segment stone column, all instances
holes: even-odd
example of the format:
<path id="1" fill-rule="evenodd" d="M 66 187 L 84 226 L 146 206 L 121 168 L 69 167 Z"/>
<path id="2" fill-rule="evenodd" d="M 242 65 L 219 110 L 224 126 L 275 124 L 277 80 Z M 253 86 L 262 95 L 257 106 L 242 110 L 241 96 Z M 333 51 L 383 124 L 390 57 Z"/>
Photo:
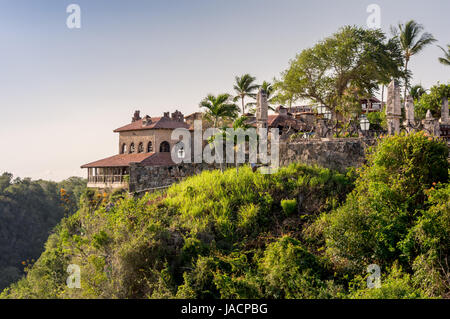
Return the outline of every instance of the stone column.
<path id="1" fill-rule="evenodd" d="M 392 135 L 401 133 L 400 132 L 401 105 L 400 88 L 398 81 L 394 80 L 388 85 L 386 114 L 387 118 L 388 134 Z"/>
<path id="2" fill-rule="evenodd" d="M 440 120 L 441 124 L 446 125 L 450 125 L 449 111 L 448 98 L 446 97 L 445 96 L 442 102 L 441 113 L 441 118 Z"/>
<path id="3" fill-rule="evenodd" d="M 317 124 L 316 128 L 318 137 L 323 138 L 327 137 L 326 134 L 326 120 L 322 118 L 321 118 L 317 120 Z"/>
<path id="4" fill-rule="evenodd" d="M 267 96 L 266 92 L 262 89 L 260 89 L 257 95 L 256 117 L 256 120 L 257 128 L 267 128 L 268 126 L 268 105 Z"/>
<path id="5" fill-rule="evenodd" d="M 426 118 L 423 121 L 424 129 L 431 135 L 438 137 L 440 136 L 440 125 L 437 119 L 433 118 L 433 117 L 430 110 L 428 110 L 426 114 Z"/>
<path id="6" fill-rule="evenodd" d="M 409 126 L 409 124 L 414 125 L 415 123 L 414 105 L 414 101 L 412 97 L 409 95 L 405 103 L 405 113 L 406 119 L 404 123 L 404 124 L 407 129 L 408 133 L 414 130 L 413 129 L 413 128 Z"/>

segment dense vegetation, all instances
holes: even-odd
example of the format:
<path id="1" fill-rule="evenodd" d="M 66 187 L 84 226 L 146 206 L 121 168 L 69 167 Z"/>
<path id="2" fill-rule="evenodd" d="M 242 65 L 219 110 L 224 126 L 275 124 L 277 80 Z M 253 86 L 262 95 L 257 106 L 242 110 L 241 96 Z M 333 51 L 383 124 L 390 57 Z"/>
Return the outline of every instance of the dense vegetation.
<path id="1" fill-rule="evenodd" d="M 448 297 L 450 290 L 448 261 L 450 242 L 450 188 L 448 182 L 448 149 L 446 144 L 418 133 L 408 136 L 398 136 L 382 139 L 376 149 L 371 151 L 366 165 L 357 171 L 351 170 L 344 174 L 316 167 L 293 164 L 271 175 L 262 175 L 246 167 L 236 170 L 204 172 L 173 186 L 164 194 L 147 194 L 141 198 L 134 198 L 122 193 L 104 194 L 89 190 L 82 196 L 81 207 L 77 213 L 64 219 L 49 238 L 44 252 L 25 277 L 2 293 L 3 298 L 306 298 L 421 298 Z M 369 289 L 366 284 L 367 268 L 371 263 L 381 267 L 381 288 Z M 78 264 L 81 269 L 81 289 L 66 287 L 68 264 Z"/>
<path id="2" fill-rule="evenodd" d="M 17 178 L 13 180 L 13 176 L 8 173 L 0 174 L 0 290 L 17 281 L 23 274 L 23 270 L 26 265 L 39 257 L 43 250 L 46 241 L 53 227 L 59 223 L 64 216 L 75 212 L 81 195 L 86 185 L 84 179 L 73 177 L 59 183 L 45 181 L 41 180 L 35 181 Z"/>
<path id="3" fill-rule="evenodd" d="M 442 103 L 445 98 L 450 99 L 450 84 L 438 84 L 433 86 L 422 94 L 415 99 L 415 115 L 420 119 L 425 118 L 427 111 L 430 110 L 433 117 L 438 118 L 441 116 Z"/>

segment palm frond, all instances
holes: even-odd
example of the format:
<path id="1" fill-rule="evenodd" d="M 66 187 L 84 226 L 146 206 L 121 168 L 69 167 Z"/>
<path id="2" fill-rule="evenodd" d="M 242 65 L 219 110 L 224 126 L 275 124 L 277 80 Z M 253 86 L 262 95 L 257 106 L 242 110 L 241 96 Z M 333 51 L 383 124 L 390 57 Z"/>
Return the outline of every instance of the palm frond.
<path id="1" fill-rule="evenodd" d="M 444 57 L 442 57 L 438 58 L 439 62 L 444 65 L 450 65 L 450 44 L 446 46 L 449 49 L 445 50 L 443 47 L 439 46 L 438 46 L 444 53 Z"/>
<path id="2" fill-rule="evenodd" d="M 436 41 L 432 34 L 425 32 L 424 34 L 424 27 L 412 19 L 404 24 L 399 24 L 398 27 L 399 32 L 398 36 L 402 47 L 405 52 L 405 55 L 410 56 L 414 55 L 422 50 L 428 45 Z"/>

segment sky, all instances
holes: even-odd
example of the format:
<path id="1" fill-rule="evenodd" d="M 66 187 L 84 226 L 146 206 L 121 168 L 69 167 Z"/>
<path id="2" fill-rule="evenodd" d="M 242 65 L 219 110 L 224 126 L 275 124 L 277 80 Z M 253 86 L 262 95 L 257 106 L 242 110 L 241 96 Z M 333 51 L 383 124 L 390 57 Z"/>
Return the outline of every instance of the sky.
<path id="1" fill-rule="evenodd" d="M 116 154 L 118 150 L 118 136 L 113 130 L 130 122 L 134 111 L 139 109 L 142 115 L 159 116 L 165 111 L 179 110 L 186 115 L 199 110 L 199 103 L 207 94 L 233 93 L 234 76 L 250 73 L 260 82 L 278 77 L 295 55 L 335 32 L 344 25 L 366 26 L 368 5 L 376 4 L 380 6 L 381 28 L 388 33 L 390 26 L 413 19 L 424 25 L 426 30 L 434 35 L 441 47 L 450 44 L 450 0 L 369 0 L 161 0 L 0 0 L 0 173 L 7 171 L 17 176 L 59 181 L 70 176 L 86 176 L 80 165 Z M 443 54 L 435 44 L 411 60 L 410 67 L 414 75 L 412 83 L 430 87 L 438 82 L 447 83 L 450 79 L 450 68 L 442 65 L 436 60 Z M 67 8 L 72 2 L 80 7 L 81 28 L 69 29 L 66 23 L 68 17 Z"/>

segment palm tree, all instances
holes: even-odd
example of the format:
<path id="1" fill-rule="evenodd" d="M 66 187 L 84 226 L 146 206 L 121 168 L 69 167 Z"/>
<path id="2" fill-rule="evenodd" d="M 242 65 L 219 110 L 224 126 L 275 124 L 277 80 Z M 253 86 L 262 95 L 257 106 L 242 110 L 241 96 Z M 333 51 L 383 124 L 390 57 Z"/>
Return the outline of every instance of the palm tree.
<path id="1" fill-rule="evenodd" d="M 266 81 L 262 81 L 264 82 L 260 86 L 259 84 L 259 89 L 263 89 L 266 94 L 267 98 L 268 106 L 270 110 L 275 111 L 275 110 L 271 105 L 277 102 L 278 101 L 278 97 L 279 96 L 275 95 L 276 89 L 272 83 Z M 249 106 L 255 106 L 257 102 L 250 102 L 245 105 Z M 250 113 L 254 113 L 255 109 L 254 108 L 250 110 Z"/>
<path id="2" fill-rule="evenodd" d="M 224 135 L 225 135 L 225 140 L 231 141 L 233 143 L 234 147 L 234 157 L 237 175 L 239 172 L 239 165 L 237 157 L 238 152 L 242 146 L 243 145 L 237 144 L 238 140 L 236 135 L 230 136 L 227 131 Z M 233 129 L 236 131 L 242 130 L 244 131 L 248 130 L 251 126 L 248 124 L 247 120 L 248 120 L 246 116 L 241 116 L 236 119 L 233 123 Z M 244 144 L 244 148 L 245 150 L 245 146 Z"/>
<path id="3" fill-rule="evenodd" d="M 235 90 L 237 95 L 235 96 L 234 100 L 235 102 L 241 99 L 242 107 L 242 114 L 245 114 L 245 97 L 249 97 L 254 98 L 256 97 L 256 94 L 253 92 L 259 88 L 258 84 L 254 84 L 254 81 L 257 79 L 249 74 L 245 74 L 241 76 L 236 76 L 235 79 L 236 82 L 234 86 L 234 90 Z"/>
<path id="4" fill-rule="evenodd" d="M 410 96 L 415 100 L 419 101 L 421 96 L 426 93 L 426 90 L 420 85 L 416 85 L 412 87 L 411 88 L 409 92 L 410 92 Z"/>
<path id="5" fill-rule="evenodd" d="M 444 53 L 444 57 L 440 57 L 438 61 L 444 65 L 450 65 L 450 44 L 447 45 L 447 50 L 439 46 Z"/>
<path id="6" fill-rule="evenodd" d="M 238 106 L 230 101 L 231 96 L 228 94 L 220 94 L 217 96 L 210 94 L 200 102 L 200 107 L 206 108 L 205 115 L 206 117 L 212 120 L 214 128 L 217 128 L 219 123 L 227 119 L 232 119 L 236 117 L 239 111 Z"/>
<path id="7" fill-rule="evenodd" d="M 276 89 L 273 85 L 272 83 L 265 81 L 264 80 L 260 87 L 262 89 L 266 92 L 268 104 L 269 104 L 269 108 L 273 111 L 274 111 L 274 108 L 270 105 L 276 103 L 277 99 L 277 96 L 275 95 L 276 91 Z"/>
<path id="8" fill-rule="evenodd" d="M 231 96 L 228 94 L 220 94 L 217 96 L 210 94 L 200 102 L 200 107 L 205 108 L 205 117 L 210 119 L 213 123 L 213 128 L 217 129 L 219 124 L 224 124 L 223 122 L 228 119 L 233 119 L 237 117 L 239 111 L 239 107 L 235 104 L 230 102 Z M 223 130 L 221 131 L 215 133 L 216 134 L 209 139 L 208 142 L 212 148 L 217 147 L 216 142 L 216 135 L 223 134 Z M 223 172 L 222 162 L 220 162 L 220 168 Z"/>
<path id="9" fill-rule="evenodd" d="M 408 71 L 408 64 L 412 56 L 415 55 L 421 51 L 428 45 L 436 41 L 432 34 L 424 32 L 424 27 L 412 19 L 404 24 L 398 24 L 399 34 L 399 38 L 400 42 L 404 55 L 405 63 L 404 67 L 405 75 L 405 83 L 404 100 L 406 100 L 406 96 L 408 88 L 408 82 L 409 78 Z"/>

